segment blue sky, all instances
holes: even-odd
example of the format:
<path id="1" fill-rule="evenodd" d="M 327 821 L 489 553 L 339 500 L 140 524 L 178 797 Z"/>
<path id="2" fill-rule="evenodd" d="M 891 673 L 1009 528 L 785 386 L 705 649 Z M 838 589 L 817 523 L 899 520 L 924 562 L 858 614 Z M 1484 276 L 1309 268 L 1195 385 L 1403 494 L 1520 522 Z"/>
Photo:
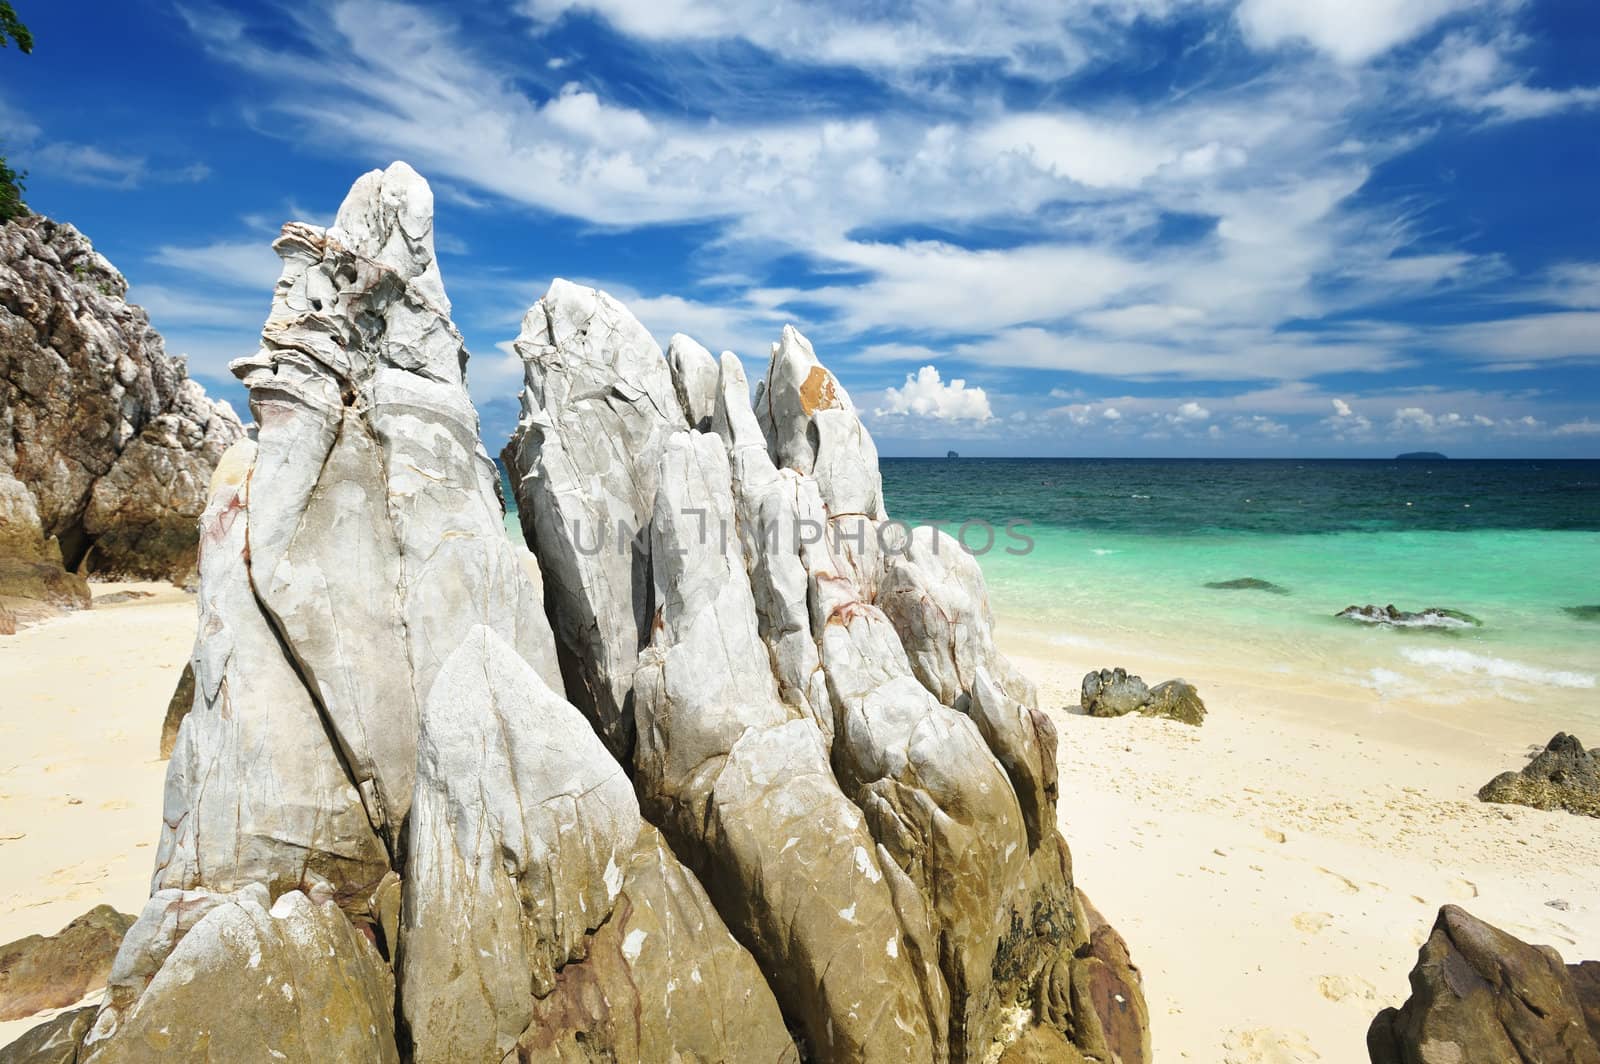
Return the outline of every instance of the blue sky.
<path id="1" fill-rule="evenodd" d="M 132 295 L 208 388 L 244 407 L 226 362 L 253 350 L 278 268 L 268 245 L 285 219 L 325 223 L 358 173 L 403 157 L 434 183 L 443 275 L 474 359 L 469 373 L 491 451 L 510 433 L 520 372 L 508 352 L 523 313 L 557 275 L 614 293 L 663 341 L 678 330 L 759 366 L 785 321 L 797 323 L 852 392 L 886 454 L 1167 455 L 1381 455 L 1422 447 L 1460 455 L 1600 456 L 1600 8 L 1586 0 L 690 0 L 524 0 L 512 4 L 15 2 L 38 41 L 33 56 L 0 52 L 0 143 L 27 179 L 31 206 L 82 228 L 133 283 Z"/>

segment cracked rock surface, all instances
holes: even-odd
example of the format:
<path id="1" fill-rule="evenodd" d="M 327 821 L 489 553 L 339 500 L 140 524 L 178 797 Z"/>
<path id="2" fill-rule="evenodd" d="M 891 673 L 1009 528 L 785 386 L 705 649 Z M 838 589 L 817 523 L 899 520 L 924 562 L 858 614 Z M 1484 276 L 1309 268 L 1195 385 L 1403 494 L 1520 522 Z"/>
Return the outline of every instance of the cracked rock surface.
<path id="1" fill-rule="evenodd" d="M 677 337 L 666 354 L 621 304 L 602 293 L 558 280 L 527 316 L 515 348 L 526 363 L 521 423 L 506 452 L 530 549 L 506 537 L 497 483 L 466 388 L 467 358 L 433 253 L 431 190 L 407 165 L 362 176 L 328 229 L 291 222 L 274 245 L 284 263 L 258 353 L 233 365 L 249 389 L 257 437 L 232 446 L 211 476 L 201 528 L 192 707 L 178 720 L 150 900 L 122 943 L 79 1057 L 89 1061 L 255 1059 L 389 1061 L 973 1062 L 1034 1046 L 1070 1045 L 1087 1060 L 1148 1060 L 1139 978 L 1119 938 L 1087 915 L 1057 823 L 1055 736 L 1028 685 L 995 649 L 981 572 L 954 542 L 886 521 L 874 447 L 847 394 L 793 328 L 776 343 L 753 409 L 740 360 Z M 54 1046 L 86 1026 L 41 1033 Z"/>
<path id="2" fill-rule="evenodd" d="M 195 573 L 197 519 L 205 505 L 211 472 L 225 449 L 244 433 L 229 404 L 208 399 L 199 383 L 188 377 L 184 359 L 168 355 L 143 310 L 126 302 L 127 282 L 75 227 L 32 214 L 0 225 L 0 595 L 52 606 L 86 607 L 89 598 L 77 572 L 184 582 Z"/>

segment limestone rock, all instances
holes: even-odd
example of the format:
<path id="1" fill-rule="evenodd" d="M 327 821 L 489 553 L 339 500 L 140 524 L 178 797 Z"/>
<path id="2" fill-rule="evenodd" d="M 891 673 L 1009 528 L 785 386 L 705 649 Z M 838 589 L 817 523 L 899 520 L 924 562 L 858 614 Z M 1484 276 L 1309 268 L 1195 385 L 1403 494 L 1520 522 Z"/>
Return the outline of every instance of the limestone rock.
<path id="1" fill-rule="evenodd" d="M 233 447 L 217 467 L 203 519 L 193 707 L 176 732 L 153 896 L 120 949 L 85 1052 L 97 1062 L 210 1052 L 234 1060 L 265 1047 L 294 1059 L 457 1061 L 687 1060 L 956 1062 L 994 1061 L 1014 1043 L 1142 1059 L 1142 992 L 1118 939 L 1090 928 L 1056 824 L 1054 738 L 1032 692 L 994 647 L 981 575 L 969 557 L 928 558 L 944 541 L 899 535 L 883 512 L 875 448 L 842 390 L 792 328 L 773 350 L 760 415 L 749 406 L 742 367 L 678 342 L 671 357 L 609 296 L 558 281 L 523 322 L 524 412 L 506 458 L 531 554 L 510 542 L 464 380 L 466 357 L 432 252 L 431 196 L 421 178 L 400 163 L 360 179 L 329 230 L 290 223 L 275 245 L 285 263 L 259 353 L 234 365 L 250 390 L 259 439 Z"/>
<path id="2" fill-rule="evenodd" d="M 19 621 L 30 620 L 60 609 L 80 609 L 90 606 L 90 590 L 81 575 L 65 570 L 58 539 L 44 533 L 32 492 L 13 476 L 0 457 L 0 609 L 11 619 L 9 625 L 0 619 L 0 634 L 13 634 Z"/>
<path id="3" fill-rule="evenodd" d="M 394 980 L 379 953 L 330 900 L 316 901 L 295 890 L 274 901 L 259 883 L 234 894 L 204 898 L 203 913 L 174 944 L 153 976 L 144 979 L 151 946 L 142 931 L 164 924 L 172 906 L 193 903 L 157 893 L 119 954 L 109 996 L 86 1039 L 80 1057 L 86 1064 L 115 1064 L 158 1059 L 175 1062 L 264 1059 L 399 1062 L 393 1023 Z"/>
<path id="4" fill-rule="evenodd" d="M 116 951 L 134 919 L 103 904 L 77 918 L 52 937 L 34 935 L 0 946 L 0 1021 L 15 1020 L 78 1003 L 90 991 L 103 986 Z"/>
<path id="5" fill-rule="evenodd" d="M 635 684 L 637 778 L 648 809 L 707 882 L 725 918 L 752 950 L 819 1060 L 925 1061 L 944 1055 L 942 1021 L 931 1025 L 927 1000 L 945 997 L 919 910 L 917 927 L 906 930 L 863 817 L 834 780 L 820 730 L 810 718 L 782 702 L 758 628 L 739 538 L 716 533 L 736 526 L 728 459 L 720 437 L 695 434 L 672 436 L 663 450 L 651 534 L 658 609 L 651 646 L 642 655 Z"/>
<path id="6" fill-rule="evenodd" d="M 179 729 L 166 777 L 163 817 L 153 889 L 207 890 L 224 894 L 258 882 L 276 893 L 326 884 L 356 909 L 389 867 L 388 855 L 332 742 L 317 703 L 282 646 L 252 587 L 248 533 L 256 507 L 251 488 L 257 445 L 244 439 L 225 455 L 216 472 L 213 498 L 201 520 L 199 633 L 192 663 L 197 687 L 195 705 Z"/>
<path id="7" fill-rule="evenodd" d="M 531 313 L 518 346 L 529 371 L 518 435 L 507 455 L 527 534 L 550 578 L 580 551 L 581 530 L 618 513 L 647 532 L 622 560 L 567 566 L 569 591 L 550 600 L 576 632 L 561 642 L 569 688 L 609 691 L 610 706 L 631 709 L 632 763 L 644 810 L 707 885 L 720 914 L 760 963 L 791 1024 L 815 1059 L 993 1059 L 1036 1018 L 1065 1033 L 1070 1015 L 1043 1016 L 1038 995 L 1078 947 L 1070 859 L 1055 829 L 1055 734 L 1037 710 L 1034 690 L 995 649 L 981 572 L 953 541 L 886 521 L 874 445 L 844 391 L 792 327 L 775 346 L 751 410 L 743 367 L 728 353 L 719 362 L 708 435 L 696 434 L 704 362 L 684 340 L 663 360 L 619 307 L 559 283 Z M 653 392 L 665 364 L 681 416 L 661 417 L 664 401 L 629 401 L 623 416 L 593 398 Z M 606 324 L 553 344 L 552 309 L 576 302 Z M 588 416 L 573 419 L 549 380 L 586 366 Z M 586 479 L 562 468 L 572 451 L 590 457 Z M 594 713 L 608 737 L 623 730 Z M 638 626 L 617 629 L 621 610 Z"/>
<path id="8" fill-rule="evenodd" d="M 185 664 L 165 714 L 160 735 L 159 750 L 162 759 L 170 758 L 176 745 L 178 733 L 182 723 L 194 706 L 196 686 L 193 661 Z"/>
<path id="9" fill-rule="evenodd" d="M 549 689 L 527 663 L 485 627 L 469 635 L 442 670 L 425 705 L 403 916 L 400 983 L 416 1061 L 500 1061 L 515 1047 L 524 1059 L 557 1060 L 574 1046 L 608 1047 L 626 1060 L 720 1059 L 739 1045 L 741 1059 L 776 1061 L 794 1058 L 777 1006 L 750 956 L 735 943 L 706 898 L 643 819 L 626 776 L 577 709 Z"/>
<path id="10" fill-rule="evenodd" d="M 1202 724 L 1207 711 L 1196 689 L 1181 678 L 1168 681 L 1148 688 L 1140 677 L 1129 674 L 1121 667 L 1088 673 L 1083 681 L 1080 699 L 1083 710 L 1090 715 L 1100 717 L 1114 717 L 1136 712 L 1145 716 L 1164 717 L 1195 726 Z"/>
<path id="11" fill-rule="evenodd" d="M 1489 802 L 1526 805 L 1541 810 L 1561 810 L 1580 815 L 1600 817 L 1600 748 L 1587 751 L 1577 737 L 1559 732 L 1522 770 L 1500 774 L 1478 791 L 1479 800 Z"/>
<path id="12" fill-rule="evenodd" d="M 75 228 L 34 215 L 0 225 L 0 558 L 16 558 L 17 527 L 34 531 L 7 499 L 6 480 L 15 479 L 31 498 L 39 535 L 65 570 L 183 581 L 193 572 L 197 537 L 194 523 L 205 504 L 210 472 L 223 452 L 243 431 L 228 404 L 209 400 L 198 383 L 188 378 L 184 360 L 168 355 L 143 310 L 125 302 L 127 283 Z M 0 566 L 0 594 L 16 594 L 15 576 Z"/>
<path id="13" fill-rule="evenodd" d="M 558 279 L 526 316 L 514 347 L 526 367 L 521 419 L 503 457 L 515 488 L 526 539 L 539 558 L 549 594 L 568 694 L 599 728 L 613 754 L 626 759 L 632 745 L 631 685 L 634 661 L 648 638 L 651 615 L 647 524 L 654 504 L 656 467 L 665 438 L 687 428 L 667 363 L 649 333 L 611 296 Z"/>
<path id="14" fill-rule="evenodd" d="M 746 374 L 736 356 L 726 351 L 721 357 L 712 427 L 727 447 L 739 540 L 744 547 L 759 634 L 768 648 L 781 700 L 808 715 L 817 726 L 827 750 L 832 748 L 833 716 L 816 641 L 812 635 L 808 601 L 809 576 L 801 559 L 802 539 L 822 535 L 821 502 L 814 483 L 791 470 L 778 470 L 767 453 L 766 442 L 750 406 Z"/>
<path id="15" fill-rule="evenodd" d="M 98 1009 L 95 1005 L 63 1012 L 24 1033 L 21 1037 L 0 1049 L 0 1064 L 76 1064 L 82 1043 L 88 1032 Z"/>
<path id="16" fill-rule="evenodd" d="M 703 432 L 709 431 L 716 401 L 719 376 L 719 364 L 704 347 L 690 337 L 680 333 L 673 336 L 669 342 L 667 357 L 671 371 L 674 390 L 689 427 Z"/>
<path id="17" fill-rule="evenodd" d="M 1387 1008 L 1377 1015 L 1366 1037 L 1372 1064 L 1428 1064 L 1448 1060 L 1456 1064 L 1499 1064 L 1510 1060 L 1547 1064 L 1595 1064 L 1600 1061 L 1600 1045 L 1590 1028 L 1574 980 L 1554 948 L 1529 945 L 1475 918 L 1454 905 L 1443 907 L 1410 975 L 1412 995 L 1399 1009 Z"/>
<path id="18" fill-rule="evenodd" d="M 814 478 L 823 502 L 831 515 L 857 514 L 876 519 L 883 519 L 882 489 L 875 446 L 859 419 L 849 395 L 833 375 L 819 362 L 809 341 L 792 326 L 785 326 L 780 340 L 774 347 L 766 378 L 758 388 L 755 400 L 756 416 L 768 441 L 769 454 L 775 464 Z"/>
<path id="19" fill-rule="evenodd" d="M 1085 896 L 1079 895 L 1084 939 L 1066 966 L 1068 1027 L 1074 1034 L 1074 1043 L 1089 1060 L 1118 1061 L 1122 1064 L 1149 1064 L 1153 1060 L 1148 1015 L 1142 992 L 1142 976 L 1130 958 L 1125 941 L 1105 921 Z"/>

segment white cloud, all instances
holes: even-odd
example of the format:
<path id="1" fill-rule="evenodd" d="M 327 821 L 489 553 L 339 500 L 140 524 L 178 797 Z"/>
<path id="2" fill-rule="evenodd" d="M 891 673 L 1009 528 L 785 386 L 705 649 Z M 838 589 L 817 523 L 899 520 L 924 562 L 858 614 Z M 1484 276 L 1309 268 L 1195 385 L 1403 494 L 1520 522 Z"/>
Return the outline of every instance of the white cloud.
<path id="1" fill-rule="evenodd" d="M 162 245 L 150 257 L 150 261 L 201 277 L 226 286 L 249 289 L 259 293 L 269 293 L 281 273 L 281 262 L 271 248 L 269 239 L 251 239 L 237 242 L 219 242 L 195 246 Z"/>
<path id="2" fill-rule="evenodd" d="M 1259 47 L 1270 48 L 1297 41 L 1308 44 L 1346 63 L 1363 63 L 1415 37 L 1447 15 L 1474 5 L 1472 0 L 1243 0 L 1234 14 L 1247 41 Z"/>
<path id="3" fill-rule="evenodd" d="M 902 387 L 885 389 L 882 405 L 873 412 L 878 415 L 906 415 L 943 420 L 985 422 L 993 417 L 988 398 L 983 388 L 969 388 L 964 379 L 954 379 L 945 384 L 935 366 L 925 365 L 914 374 L 908 374 Z"/>
<path id="4" fill-rule="evenodd" d="M 1600 435 L 1600 422 L 1585 418 L 1581 420 L 1563 424 L 1554 429 L 1554 433 L 1559 436 L 1592 435 Z"/>
<path id="5" fill-rule="evenodd" d="M 1005 61 L 1016 69 L 1059 75 L 1079 64 L 1085 51 L 1068 33 L 1068 22 L 1091 4 L 1064 4 L 1057 0 L 1001 0 L 985 5 L 979 18 L 970 4 L 955 0 L 913 0 L 893 19 L 879 9 L 838 0 L 574 0 L 524 0 L 523 11 L 540 22 L 549 22 L 570 11 L 602 16 L 625 34 L 652 41 L 704 41 L 738 39 L 784 55 L 802 55 L 814 62 L 851 65 L 883 70 L 911 70 L 936 61 L 985 58 Z M 1158 0 L 1127 4 L 1127 17 L 1166 5 Z"/>
<path id="6" fill-rule="evenodd" d="M 1503 32 L 1489 37 L 1475 32 L 1463 31 L 1447 35 L 1422 66 L 1420 82 L 1425 91 L 1437 98 L 1447 100 L 1462 108 L 1486 114 L 1493 121 L 1514 121 L 1538 118 L 1566 111 L 1600 106 L 1600 86 L 1574 86 L 1558 89 L 1528 85 L 1527 74 L 1512 60 L 1512 55 L 1526 46 L 1526 40 Z"/>
<path id="7" fill-rule="evenodd" d="M 1468 324 L 1446 330 L 1443 335 L 1463 354 L 1503 368 L 1520 367 L 1554 361 L 1600 359 L 1600 311 L 1575 310 L 1523 316 Z"/>
<path id="8" fill-rule="evenodd" d="M 1203 421 L 1208 419 L 1211 415 L 1208 409 L 1193 401 L 1188 401 L 1181 404 L 1176 411 L 1176 416 L 1182 421 Z"/>

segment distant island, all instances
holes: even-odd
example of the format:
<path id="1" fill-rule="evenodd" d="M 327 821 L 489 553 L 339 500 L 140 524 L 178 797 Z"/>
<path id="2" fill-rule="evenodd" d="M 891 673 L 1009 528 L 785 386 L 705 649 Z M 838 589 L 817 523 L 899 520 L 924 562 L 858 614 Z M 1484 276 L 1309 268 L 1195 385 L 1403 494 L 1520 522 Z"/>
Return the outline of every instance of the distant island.
<path id="1" fill-rule="evenodd" d="M 1402 453 L 1396 456 L 1396 461 L 1418 461 L 1447 460 L 1447 456 L 1438 452 L 1424 451 Z"/>
<path id="2" fill-rule="evenodd" d="M 959 458 L 959 454 L 955 450 L 951 450 L 947 452 L 947 459 L 954 459 Z"/>

